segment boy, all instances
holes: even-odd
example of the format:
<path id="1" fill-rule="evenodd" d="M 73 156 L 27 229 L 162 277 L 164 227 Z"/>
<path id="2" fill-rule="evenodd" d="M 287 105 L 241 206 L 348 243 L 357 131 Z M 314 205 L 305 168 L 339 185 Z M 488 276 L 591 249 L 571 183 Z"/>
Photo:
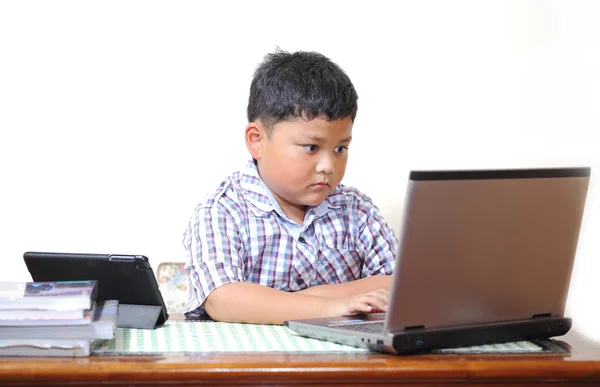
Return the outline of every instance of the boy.
<path id="1" fill-rule="evenodd" d="M 338 66 L 322 55 L 312 52 L 289 53 L 278 51 L 268 55 L 256 71 L 251 85 L 245 141 L 252 158 L 245 169 L 227 178 L 216 191 L 197 207 L 184 236 L 187 255 L 186 267 L 189 277 L 190 290 L 186 316 L 193 317 L 205 312 L 213 319 L 219 321 L 280 324 L 285 320 L 385 311 L 398 242 L 378 210 L 367 197 L 356 189 L 339 184 L 344 175 L 357 107 L 357 94 L 349 78 Z"/>

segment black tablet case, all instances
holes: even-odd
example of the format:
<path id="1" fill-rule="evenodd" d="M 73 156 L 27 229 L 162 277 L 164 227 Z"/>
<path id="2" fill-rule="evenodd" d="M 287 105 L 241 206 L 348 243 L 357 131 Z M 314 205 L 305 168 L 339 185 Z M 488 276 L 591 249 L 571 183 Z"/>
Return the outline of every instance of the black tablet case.
<path id="1" fill-rule="evenodd" d="M 117 325 L 123 327 L 151 329 L 162 325 L 168 320 L 168 313 L 152 269 L 147 257 L 140 255 L 60 253 L 42 252 L 26 252 L 23 257 L 27 267 L 34 281 L 65 281 L 94 279 L 98 281 L 98 301 L 111 300 L 119 300 L 119 313 Z"/>

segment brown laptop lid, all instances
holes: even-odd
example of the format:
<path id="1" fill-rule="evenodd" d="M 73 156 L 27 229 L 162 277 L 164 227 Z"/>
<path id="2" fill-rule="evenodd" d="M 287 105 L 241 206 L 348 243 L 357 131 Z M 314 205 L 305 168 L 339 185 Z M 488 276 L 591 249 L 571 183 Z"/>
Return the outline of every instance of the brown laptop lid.
<path id="1" fill-rule="evenodd" d="M 540 315 L 562 316 L 564 312 L 590 175 L 590 168 L 559 169 L 434 172 L 412 172 L 409 181 L 403 228 L 400 232 L 400 246 L 386 328 L 393 332 L 416 326 L 431 328 L 527 319 Z"/>

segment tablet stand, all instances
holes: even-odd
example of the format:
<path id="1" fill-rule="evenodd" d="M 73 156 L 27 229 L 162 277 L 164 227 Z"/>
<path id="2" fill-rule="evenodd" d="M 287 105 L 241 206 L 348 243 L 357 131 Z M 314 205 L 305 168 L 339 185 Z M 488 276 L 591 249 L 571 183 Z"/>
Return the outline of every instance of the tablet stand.
<path id="1" fill-rule="evenodd" d="M 156 327 L 161 310 L 161 306 L 147 305 L 119 304 L 118 309 L 117 327 L 122 328 L 131 328 L 152 329 Z"/>

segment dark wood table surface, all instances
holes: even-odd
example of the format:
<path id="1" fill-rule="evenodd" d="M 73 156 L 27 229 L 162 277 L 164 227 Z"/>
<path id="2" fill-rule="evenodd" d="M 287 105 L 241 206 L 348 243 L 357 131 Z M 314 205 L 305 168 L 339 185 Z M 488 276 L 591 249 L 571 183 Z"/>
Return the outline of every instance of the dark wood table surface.
<path id="1" fill-rule="evenodd" d="M 217 385 L 223 386 L 256 385 L 276 386 L 281 385 L 311 386 L 330 385 L 400 385 L 419 386 L 467 384 L 481 386 L 495 386 L 506 384 L 521 386 L 532 385 L 564 386 L 581 385 L 600 385 L 600 344 L 574 332 L 570 332 L 558 339 L 570 347 L 570 353 L 562 354 L 482 355 L 428 355 L 398 356 L 382 354 L 320 354 L 316 355 L 270 354 L 234 354 L 135 356 L 118 356 L 79 358 L 0 358 L 0 385 L 21 386 L 41 385 L 96 386 L 172 386 Z"/>

